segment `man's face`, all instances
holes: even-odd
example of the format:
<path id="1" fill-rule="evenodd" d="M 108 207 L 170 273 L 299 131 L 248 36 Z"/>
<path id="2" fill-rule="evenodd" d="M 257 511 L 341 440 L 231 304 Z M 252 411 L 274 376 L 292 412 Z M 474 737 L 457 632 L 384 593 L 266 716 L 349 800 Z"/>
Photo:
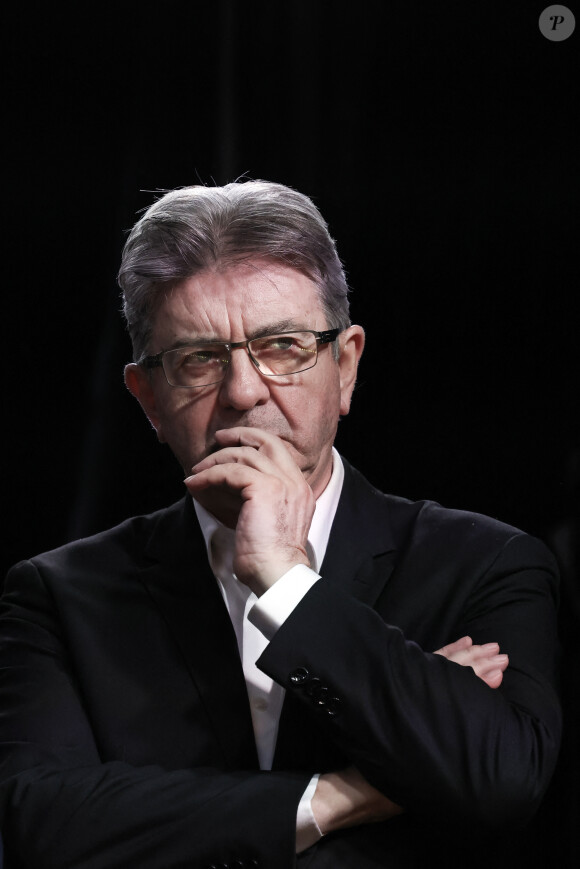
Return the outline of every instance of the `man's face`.
<path id="1" fill-rule="evenodd" d="M 341 356 L 338 362 L 334 359 L 331 345 L 320 346 L 317 364 L 307 371 L 285 377 L 265 377 L 259 373 L 244 348 L 232 350 L 230 365 L 222 383 L 190 389 L 169 387 L 161 368 L 146 372 L 140 366 L 128 365 L 126 371 L 126 384 L 140 402 L 156 430 L 159 440 L 168 443 L 187 475 L 195 464 L 216 449 L 215 431 L 235 426 L 257 427 L 280 437 L 313 489 L 316 496 L 325 488 L 331 472 L 331 449 L 340 415 L 348 413 L 358 360 L 365 341 L 361 327 L 353 326 L 340 335 Z M 157 308 L 149 353 L 154 354 L 188 342 L 211 341 L 237 342 L 268 332 L 310 329 L 318 331 L 328 328 L 315 285 L 296 270 L 261 259 L 221 271 L 209 270 L 185 281 L 168 293 Z"/>

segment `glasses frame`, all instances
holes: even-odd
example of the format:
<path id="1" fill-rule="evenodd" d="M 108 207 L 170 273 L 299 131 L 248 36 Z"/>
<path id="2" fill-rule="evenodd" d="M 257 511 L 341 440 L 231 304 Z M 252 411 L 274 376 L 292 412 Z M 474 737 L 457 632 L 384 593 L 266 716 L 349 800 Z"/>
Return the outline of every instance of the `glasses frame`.
<path id="1" fill-rule="evenodd" d="M 330 330 L 320 331 L 308 329 L 299 329 L 282 332 L 275 332 L 271 335 L 264 335 L 238 342 L 217 341 L 213 342 L 205 342 L 199 344 L 183 345 L 188 347 L 205 346 L 211 346 L 215 345 L 226 347 L 230 356 L 233 349 L 245 348 L 249 357 L 261 375 L 265 377 L 287 377 L 314 368 L 318 360 L 318 347 L 333 342 L 344 329 L 336 328 Z M 268 374 L 261 370 L 258 360 L 252 354 L 249 346 L 254 341 L 274 336 L 295 334 L 306 332 L 314 335 L 316 339 L 316 357 L 313 363 L 297 371 L 286 374 Z M 223 376 L 216 380 L 203 384 L 187 386 L 170 383 L 168 376 L 163 363 L 163 359 L 166 354 L 182 347 L 169 349 L 156 354 L 143 357 L 138 364 L 149 370 L 161 367 L 167 382 L 171 388 L 197 389 L 223 382 L 228 368 L 224 368 Z"/>

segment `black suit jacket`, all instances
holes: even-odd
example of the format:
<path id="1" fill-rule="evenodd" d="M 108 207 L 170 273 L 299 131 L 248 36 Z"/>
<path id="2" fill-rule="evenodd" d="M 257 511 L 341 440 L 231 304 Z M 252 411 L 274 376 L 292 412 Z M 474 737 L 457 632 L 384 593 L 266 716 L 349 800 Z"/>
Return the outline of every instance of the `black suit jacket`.
<path id="1" fill-rule="evenodd" d="M 256 866 L 280 869 L 294 866 L 295 809 L 312 774 L 354 763 L 372 783 L 406 808 L 400 819 L 327 837 L 298 859 L 305 868 L 436 866 L 435 852 L 450 860 L 468 843 L 482 853 L 489 831 L 513 829 L 534 814 L 552 773 L 560 738 L 560 713 L 556 695 L 555 562 L 540 542 L 486 517 L 383 495 L 345 462 L 345 482 L 320 579 L 269 643 L 258 665 L 287 689 L 272 772 L 259 772 L 244 679 L 232 625 L 208 563 L 203 539 L 190 500 L 16 565 L 7 578 L 0 623 L 0 789 L 5 845 L 14 868 L 175 869 L 179 867 Z M 493 692 L 468 669 L 429 653 L 467 633 L 475 643 L 498 641 L 511 658 L 501 689 Z"/>

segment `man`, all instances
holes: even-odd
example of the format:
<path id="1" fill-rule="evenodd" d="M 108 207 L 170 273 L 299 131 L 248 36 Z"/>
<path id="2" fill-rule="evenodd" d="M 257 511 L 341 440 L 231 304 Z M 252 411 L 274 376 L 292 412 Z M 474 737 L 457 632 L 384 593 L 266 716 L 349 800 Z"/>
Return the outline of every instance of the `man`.
<path id="1" fill-rule="evenodd" d="M 348 413 L 365 333 L 349 321 L 345 276 L 325 223 L 309 198 L 281 185 L 249 181 L 220 188 L 193 187 L 166 194 L 142 216 L 127 239 L 119 278 L 136 361 L 126 366 L 126 384 L 185 471 L 187 494 L 182 503 L 17 565 L 8 577 L 2 611 L 1 788 L 5 845 L 14 866 L 167 869 L 182 867 L 401 867 L 438 865 L 469 854 L 470 864 L 532 816 L 551 777 L 560 741 L 560 713 L 555 691 L 554 561 L 540 542 L 486 517 L 448 510 L 430 502 L 413 503 L 379 493 L 332 449 L 339 417 Z"/>

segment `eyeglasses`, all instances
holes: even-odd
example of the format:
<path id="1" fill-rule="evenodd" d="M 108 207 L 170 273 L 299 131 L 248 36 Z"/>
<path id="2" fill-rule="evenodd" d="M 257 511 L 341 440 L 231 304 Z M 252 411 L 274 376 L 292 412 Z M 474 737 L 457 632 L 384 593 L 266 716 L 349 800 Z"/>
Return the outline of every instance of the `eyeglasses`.
<path id="1" fill-rule="evenodd" d="M 149 369 L 162 367 L 168 384 L 173 387 L 193 388 L 211 385 L 223 381 L 231 361 L 231 350 L 245 347 L 250 358 L 260 373 L 265 376 L 285 376 L 299 373 L 314 367 L 317 361 L 319 346 L 330 343 L 336 339 L 342 330 L 336 328 L 320 332 L 309 330 L 278 333 L 239 342 L 210 342 L 187 345 L 145 357 L 138 363 Z"/>

